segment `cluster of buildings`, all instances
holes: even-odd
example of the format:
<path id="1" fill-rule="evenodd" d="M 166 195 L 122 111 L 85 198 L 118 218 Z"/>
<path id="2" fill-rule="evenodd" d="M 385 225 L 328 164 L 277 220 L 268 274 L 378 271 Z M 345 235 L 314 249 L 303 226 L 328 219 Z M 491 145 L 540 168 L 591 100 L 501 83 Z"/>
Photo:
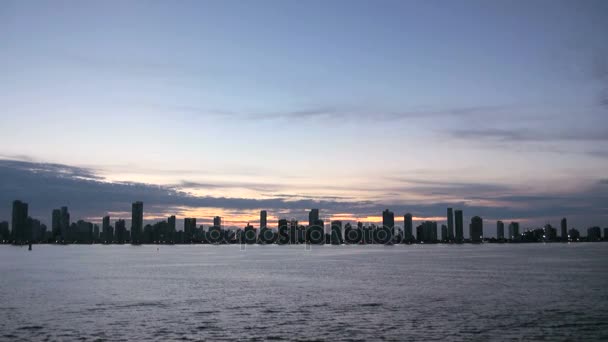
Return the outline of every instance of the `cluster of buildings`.
<path id="1" fill-rule="evenodd" d="M 595 241 L 608 240 L 608 228 L 604 228 L 602 237 L 601 227 L 592 227 L 587 230 L 587 237 L 583 239 L 577 229 L 569 229 L 566 218 L 561 219 L 560 230 L 548 224 L 541 228 L 529 229 L 521 233 L 519 222 L 510 222 L 505 232 L 505 223 L 497 221 L 495 238 L 484 238 L 484 220 L 478 216 L 472 217 L 468 226 L 468 238 L 464 236 L 463 210 L 447 209 L 446 223 L 439 227 L 436 221 L 423 221 L 415 227 L 412 214 L 408 213 L 403 216 L 403 227 L 395 226 L 395 214 L 387 209 L 382 212 L 382 225 L 358 223 L 354 226 L 349 223 L 344 224 L 340 221 L 331 221 L 328 227 L 320 217 L 318 209 L 311 209 L 308 213 L 308 224 L 300 224 L 297 220 L 279 219 L 276 228 L 268 227 L 266 210 L 260 211 L 259 230 L 248 223 L 243 229 L 223 229 L 221 216 L 214 217 L 213 224 L 206 228 L 202 225 L 197 226 L 196 218 L 184 218 L 184 230 L 176 230 L 176 217 L 172 216 L 152 224 L 144 224 L 143 215 L 144 209 L 141 201 L 132 203 L 132 215 L 129 230 L 125 219 L 118 219 L 111 226 L 111 218 L 107 216 L 103 217 L 101 226 L 82 220 L 71 222 L 68 207 L 61 207 L 52 211 L 52 225 L 50 231 L 45 224 L 28 216 L 28 203 L 17 200 L 13 202 L 11 224 L 5 221 L 0 223 L 0 241 L 4 243 L 24 244 L 29 243 L 65 243 L 146 244 L 157 243 L 172 244 L 195 243 L 243 243 L 282 244 L 379 244 L 424 243 L 539 242 L 558 242 Z"/>

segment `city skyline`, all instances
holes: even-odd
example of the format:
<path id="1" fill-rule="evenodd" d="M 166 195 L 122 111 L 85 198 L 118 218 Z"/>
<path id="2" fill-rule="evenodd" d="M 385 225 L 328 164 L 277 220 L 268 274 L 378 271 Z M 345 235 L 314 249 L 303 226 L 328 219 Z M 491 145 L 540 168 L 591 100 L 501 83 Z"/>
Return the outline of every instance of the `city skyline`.
<path id="1" fill-rule="evenodd" d="M 504 222 L 497 220 L 495 234 L 484 232 L 483 218 L 473 215 L 470 220 L 468 235 L 463 234 L 464 220 L 462 210 L 447 208 L 446 224 L 442 224 L 438 231 L 438 221 L 424 220 L 417 227 L 414 235 L 412 213 L 403 214 L 403 225 L 395 222 L 395 214 L 387 208 L 382 211 L 382 223 L 378 225 L 367 222 L 345 222 L 344 226 L 342 220 L 322 220 L 319 207 L 308 209 L 308 225 L 302 225 L 297 219 L 277 218 L 277 228 L 267 224 L 268 210 L 260 210 L 257 228 L 249 222 L 243 227 L 227 227 L 222 224 L 222 217 L 214 216 L 210 225 L 201 224 L 197 226 L 197 218 L 183 217 L 183 229 L 179 230 L 176 223 L 178 218 L 174 215 L 144 225 L 143 219 L 145 211 L 143 201 L 132 202 L 130 230 L 125 219 L 115 218 L 115 226 L 111 226 L 111 218 L 108 214 L 102 218 L 101 225 L 83 220 L 71 222 L 69 208 L 65 206 L 52 210 L 50 231 L 44 222 L 29 215 L 29 203 L 14 199 L 12 203 L 12 216 L 10 222 L 0 220 L 0 241 L 20 244 L 29 242 L 66 243 L 129 243 L 137 245 L 147 243 L 177 243 L 200 242 L 211 243 L 209 234 L 216 233 L 215 239 L 248 243 L 261 243 L 266 244 L 283 238 L 289 239 L 278 244 L 313 242 L 313 244 L 326 243 L 334 244 L 355 243 L 349 231 L 354 229 L 357 241 L 377 244 L 398 243 L 481 243 L 485 241 L 499 242 L 577 242 L 582 238 L 586 241 L 602 241 L 602 229 L 598 226 L 588 227 L 586 236 L 580 233 L 579 229 L 568 225 L 567 217 L 560 219 L 560 236 L 557 228 L 547 222 L 543 227 L 530 227 L 520 230 L 520 223 L 513 221 L 509 223 L 508 235 L 505 237 Z M 603 240 L 608 241 L 608 227 L 604 227 Z M 454 221 L 456 228 L 455 234 L 450 227 Z M 264 231 L 272 232 L 269 238 Z"/>
<path id="2" fill-rule="evenodd" d="M 248 3 L 233 1 L 179 2 L 68 2 L 62 7 L 51 1 L 2 1 L 0 9 L 0 61 L 0 72 L 7 80 L 0 85 L 0 205 L 19 197 L 37 204 L 33 211 L 71 206 L 74 217 L 99 220 L 104 211 L 129 219 L 125 203 L 134 198 L 150 204 L 147 221 L 171 212 L 181 217 L 230 216 L 233 226 L 243 226 L 260 209 L 279 211 L 287 217 L 299 215 L 304 208 L 324 207 L 331 219 L 381 221 L 378 213 L 387 207 L 399 214 L 409 208 L 419 220 L 441 217 L 445 207 L 458 207 L 486 218 L 540 225 L 567 216 L 573 225 L 586 226 L 607 220 L 608 182 L 608 49 L 602 32 L 608 31 L 606 1 L 542 1 L 501 4 L 474 0 L 444 4 L 422 1 L 307 1 L 265 1 Z M 9 215 L 2 205 L 0 216 Z"/>

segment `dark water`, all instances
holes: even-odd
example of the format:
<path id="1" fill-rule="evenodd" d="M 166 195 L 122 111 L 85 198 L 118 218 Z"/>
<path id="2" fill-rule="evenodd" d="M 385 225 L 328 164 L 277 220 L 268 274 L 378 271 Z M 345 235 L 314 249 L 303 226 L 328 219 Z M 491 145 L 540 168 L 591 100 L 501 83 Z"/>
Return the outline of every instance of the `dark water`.
<path id="1" fill-rule="evenodd" d="M 31 253 L 24 247 L 0 246 L 0 339 L 5 340 L 260 340 L 540 340 L 608 340 L 608 243 L 570 244 L 428 246 L 315 246 L 310 252 L 299 246 L 248 246 L 246 251 L 240 251 L 238 246 L 161 246 L 157 252 L 157 246 L 35 246 Z"/>

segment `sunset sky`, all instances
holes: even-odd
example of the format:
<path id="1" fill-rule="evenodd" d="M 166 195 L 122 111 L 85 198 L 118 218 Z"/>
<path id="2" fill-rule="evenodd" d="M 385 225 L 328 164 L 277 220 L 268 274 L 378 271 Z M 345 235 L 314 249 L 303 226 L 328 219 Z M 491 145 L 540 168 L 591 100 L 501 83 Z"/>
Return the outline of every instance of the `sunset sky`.
<path id="1" fill-rule="evenodd" d="M 400 225 L 406 211 L 421 219 L 445 220 L 446 206 L 463 209 L 466 219 L 479 214 L 492 234 L 497 219 L 523 221 L 523 226 L 553 223 L 565 215 L 576 228 L 608 224 L 608 1 L 287 1 L 4 1 L 0 1 L 0 221 L 9 219 L 13 199 L 28 201 L 31 214 L 50 224 L 51 209 L 68 204 L 74 220 L 81 218 L 97 222 L 106 214 L 130 219 L 130 202 L 143 200 L 148 223 L 174 213 L 180 218 L 192 215 L 205 225 L 218 214 L 228 226 L 257 225 L 259 210 L 267 208 L 271 225 L 280 216 L 306 219 L 306 209 L 320 207 L 324 219 L 379 221 L 382 209 L 393 209 Z"/>

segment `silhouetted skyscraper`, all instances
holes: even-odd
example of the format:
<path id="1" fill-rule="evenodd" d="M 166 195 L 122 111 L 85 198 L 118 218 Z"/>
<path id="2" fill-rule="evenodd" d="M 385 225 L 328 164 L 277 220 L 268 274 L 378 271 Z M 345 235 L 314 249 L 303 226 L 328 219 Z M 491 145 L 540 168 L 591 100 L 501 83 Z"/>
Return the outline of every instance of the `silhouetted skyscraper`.
<path id="1" fill-rule="evenodd" d="M 48 242 L 49 238 L 49 236 L 50 232 L 47 231 L 47 227 L 45 224 L 41 224 L 40 229 L 40 236 L 42 241 L 44 241 Z"/>
<path id="2" fill-rule="evenodd" d="M 267 228 L 267 212 L 266 210 L 262 210 L 260 213 L 260 229 L 265 228 Z"/>
<path id="3" fill-rule="evenodd" d="M 14 200 L 12 208 L 12 214 L 11 229 L 13 240 L 17 243 L 24 243 L 30 239 L 30 233 L 28 233 L 28 204 L 19 200 Z"/>
<path id="4" fill-rule="evenodd" d="M 433 243 L 437 241 L 437 222 L 433 221 L 425 221 L 417 227 L 417 240 L 420 242 L 429 243 Z"/>
<path id="5" fill-rule="evenodd" d="M 557 229 L 552 227 L 550 224 L 546 224 L 544 228 L 544 235 L 543 237 L 545 241 L 555 241 L 557 238 Z"/>
<path id="6" fill-rule="evenodd" d="M 221 218 L 220 216 L 215 216 L 213 220 L 213 226 L 217 228 L 221 228 L 222 227 Z"/>
<path id="7" fill-rule="evenodd" d="M 463 233 L 463 214 L 462 210 L 455 210 L 454 214 L 455 218 L 455 241 L 460 243 L 463 242 L 464 238 Z"/>
<path id="8" fill-rule="evenodd" d="M 54 209 L 52 212 L 52 222 L 51 226 L 52 236 L 53 240 L 60 240 L 61 234 L 61 210 L 59 209 Z"/>
<path id="9" fill-rule="evenodd" d="M 340 221 L 332 221 L 331 224 L 331 243 L 334 244 L 343 244 L 344 242 L 342 234 L 342 222 Z"/>
<path id="10" fill-rule="evenodd" d="M 504 224 L 501 220 L 497 221 L 497 239 L 504 239 Z"/>
<path id="11" fill-rule="evenodd" d="M 70 215 L 67 206 L 63 206 L 62 208 L 61 206 L 60 228 L 61 234 L 61 240 L 64 241 L 68 241 L 70 238 L 69 234 L 70 230 Z"/>
<path id="12" fill-rule="evenodd" d="M 176 217 L 173 215 L 169 217 L 168 218 L 167 222 L 168 226 L 168 230 L 167 234 L 166 241 L 170 243 L 174 243 L 176 238 Z"/>
<path id="13" fill-rule="evenodd" d="M 382 213 L 383 223 L 383 227 L 389 229 L 391 233 L 391 236 L 395 237 L 394 226 L 394 213 L 390 211 L 386 208 Z"/>
<path id="14" fill-rule="evenodd" d="M 567 238 L 571 241 L 578 241 L 580 237 L 580 233 L 577 229 L 573 228 L 572 228 L 568 230 L 569 237 Z"/>
<path id="15" fill-rule="evenodd" d="M 404 238 L 406 241 L 410 241 L 410 242 L 414 240 L 413 235 L 413 225 L 412 214 L 408 213 L 407 212 L 404 216 Z"/>
<path id="16" fill-rule="evenodd" d="M 286 219 L 279 219 L 278 222 L 278 243 L 281 244 L 285 244 L 289 243 L 289 227 L 288 220 Z"/>
<path id="17" fill-rule="evenodd" d="M 256 233 L 254 227 L 248 223 L 244 228 L 242 232 L 239 240 L 243 243 L 252 244 L 256 242 Z"/>
<path id="18" fill-rule="evenodd" d="M 167 221 L 168 223 L 168 227 L 169 231 L 174 232 L 176 231 L 176 218 L 173 214 L 172 216 L 168 217 Z"/>
<path id="19" fill-rule="evenodd" d="M 517 222 L 511 222 L 509 225 L 508 229 L 509 231 L 509 239 L 513 240 L 518 238 L 520 234 L 519 231 L 519 223 Z"/>
<path id="20" fill-rule="evenodd" d="M 186 242 L 190 242 L 193 240 L 196 228 L 196 218 L 184 218 L 184 231 Z"/>
<path id="21" fill-rule="evenodd" d="M 309 212 L 309 226 L 312 226 L 316 224 L 319 219 L 319 209 L 311 209 Z"/>
<path id="22" fill-rule="evenodd" d="M 446 225 L 442 225 L 441 228 L 441 240 L 443 241 L 447 241 L 448 239 L 448 227 Z"/>
<path id="23" fill-rule="evenodd" d="M 471 220 L 469 233 L 471 241 L 472 242 L 482 242 L 483 238 L 483 222 L 482 218 L 478 216 L 474 216 Z"/>
<path id="24" fill-rule="evenodd" d="M 6 241 L 10 240 L 11 231 L 10 233 L 9 223 L 7 221 L 4 221 L 0 222 L 0 241 Z"/>
<path id="25" fill-rule="evenodd" d="M 453 209 L 451 208 L 447 208 L 447 219 L 448 239 L 450 240 L 454 240 L 454 229 L 453 218 L 454 220 L 453 213 Z"/>
<path id="26" fill-rule="evenodd" d="M 30 241 L 34 242 L 36 241 L 40 241 L 41 237 L 41 230 L 42 226 L 39 220 L 28 217 L 27 220 L 26 237 L 26 241 Z"/>
<path id="27" fill-rule="evenodd" d="M 110 243 L 114 241 L 113 232 L 110 226 L 110 216 L 104 216 L 102 219 L 102 240 L 106 242 L 106 243 Z"/>
<path id="28" fill-rule="evenodd" d="M 129 237 L 126 230 L 126 221 L 122 219 L 120 219 L 115 222 L 115 240 L 119 243 L 125 243 L 125 242 Z"/>
<path id="29" fill-rule="evenodd" d="M 297 235 L 298 221 L 292 218 L 289 222 L 289 240 L 290 244 L 296 244 L 297 242 Z"/>
<path id="30" fill-rule="evenodd" d="M 143 219 L 143 202 L 137 201 L 132 204 L 132 211 L 131 234 L 131 242 L 135 244 L 142 243 Z"/>
<path id="31" fill-rule="evenodd" d="M 601 239 L 601 231 L 600 227 L 595 226 L 587 229 L 587 240 L 590 241 L 600 241 Z"/>
<path id="32" fill-rule="evenodd" d="M 567 220 L 566 218 L 562 218 L 561 223 L 561 240 L 564 241 L 568 241 L 568 235 Z"/>

